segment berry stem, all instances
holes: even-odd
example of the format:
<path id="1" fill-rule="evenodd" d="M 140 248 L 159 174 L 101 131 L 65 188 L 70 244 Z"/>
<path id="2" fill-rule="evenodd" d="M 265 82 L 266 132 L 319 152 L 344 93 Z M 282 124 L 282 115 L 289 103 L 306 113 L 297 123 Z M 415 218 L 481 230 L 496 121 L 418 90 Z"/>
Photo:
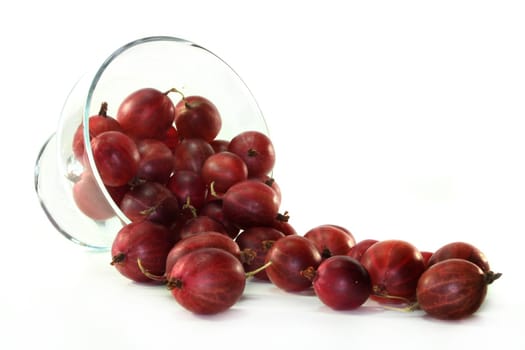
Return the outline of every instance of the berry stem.
<path id="1" fill-rule="evenodd" d="M 399 301 L 405 304 L 410 305 L 413 303 L 410 299 L 404 297 L 391 295 L 384 292 L 385 290 L 384 286 L 374 285 L 372 289 L 372 293 L 376 296 L 381 298 L 388 299 L 394 301 Z"/>
<path id="2" fill-rule="evenodd" d="M 163 94 L 167 95 L 171 92 L 172 92 L 176 93 L 180 95 L 182 100 L 185 102 L 185 106 L 186 108 L 190 108 L 191 107 L 187 101 L 185 95 L 179 90 L 175 88 L 172 88 L 168 90 Z"/>
<path id="3" fill-rule="evenodd" d="M 314 278 L 316 274 L 316 269 L 312 266 L 310 266 L 300 272 L 301 275 L 311 281 L 313 281 Z"/>
<path id="4" fill-rule="evenodd" d="M 492 283 L 496 280 L 500 278 L 502 275 L 502 273 L 495 273 L 492 271 L 487 271 L 489 272 L 485 273 L 484 278 L 485 282 L 487 285 Z"/>
<path id="5" fill-rule="evenodd" d="M 141 262 L 141 258 L 137 259 L 137 264 L 140 270 L 144 275 L 152 280 L 162 282 L 166 282 L 166 278 L 165 275 L 159 276 L 151 273 L 144 268 Z"/>
<path id="6" fill-rule="evenodd" d="M 260 267 L 252 271 L 245 273 L 246 278 L 250 278 L 257 274 L 258 273 L 264 270 L 272 264 L 272 261 L 269 261 Z"/>
<path id="7" fill-rule="evenodd" d="M 115 265 L 125 260 L 126 256 L 126 254 L 122 253 L 120 253 L 112 257 L 111 265 Z"/>
<path id="8" fill-rule="evenodd" d="M 172 88 L 168 90 L 163 94 L 167 95 L 171 92 L 176 93 L 180 95 L 182 99 L 185 99 L 185 95 L 179 90 L 175 88 Z"/>
<path id="9" fill-rule="evenodd" d="M 287 210 L 283 214 L 279 213 L 277 214 L 276 219 L 277 221 L 284 222 L 288 222 L 290 217 Z"/>
<path id="10" fill-rule="evenodd" d="M 263 182 L 267 185 L 271 187 L 275 182 L 275 179 L 270 177 L 271 178 L 269 178 L 265 181 Z"/>
<path id="11" fill-rule="evenodd" d="M 249 248 L 246 248 L 242 250 L 240 254 L 241 260 L 242 263 L 245 264 L 250 265 L 253 261 L 257 255 L 257 254 L 254 250 Z"/>
<path id="12" fill-rule="evenodd" d="M 382 306 L 384 309 L 396 311 L 401 312 L 412 312 L 420 309 L 419 304 L 420 303 L 415 302 L 405 307 L 398 307 L 383 305 Z"/>
<path id="13" fill-rule="evenodd" d="M 175 279 L 169 280 L 168 281 L 166 285 L 169 290 L 175 289 L 180 289 L 183 287 L 183 283 L 180 279 L 176 278 Z"/>
<path id="14" fill-rule="evenodd" d="M 275 242 L 275 240 L 264 240 L 260 243 L 262 243 L 263 251 L 266 252 L 272 247 Z"/>
<path id="15" fill-rule="evenodd" d="M 108 103 L 106 102 L 102 102 L 98 115 L 105 117 L 107 117 L 108 105 Z"/>
<path id="16" fill-rule="evenodd" d="M 155 212 L 160 205 L 162 203 L 159 203 L 153 206 L 143 210 L 139 212 L 139 214 L 145 216 L 143 217 L 147 217 L 151 214 Z"/>
<path id="17" fill-rule="evenodd" d="M 179 94 L 181 97 L 182 101 L 184 101 L 184 104 L 187 109 L 191 109 L 192 107 L 190 103 L 187 100 L 184 94 L 179 90 L 175 88 L 172 88 L 165 92 L 166 95 L 172 92 Z"/>
<path id="18" fill-rule="evenodd" d="M 193 217 L 197 217 L 198 215 L 197 210 L 191 203 L 190 196 L 187 196 L 185 204 L 182 206 L 182 210 L 184 210 L 189 209 Z"/>
<path id="19" fill-rule="evenodd" d="M 212 181 L 209 186 L 210 194 L 214 197 L 219 198 L 219 197 L 216 191 L 215 190 L 215 181 Z"/>

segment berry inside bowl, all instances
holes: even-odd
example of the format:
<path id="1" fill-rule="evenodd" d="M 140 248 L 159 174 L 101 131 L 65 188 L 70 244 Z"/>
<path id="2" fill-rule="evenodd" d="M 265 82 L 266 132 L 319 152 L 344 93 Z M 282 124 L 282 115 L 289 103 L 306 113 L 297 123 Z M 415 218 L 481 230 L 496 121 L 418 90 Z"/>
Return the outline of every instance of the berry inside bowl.
<path id="1" fill-rule="evenodd" d="M 184 201 L 166 202 L 148 209 L 140 209 L 144 202 L 164 195 L 168 187 L 169 177 L 177 170 L 198 170 L 182 168 L 191 167 L 181 155 L 177 161 L 176 150 L 183 142 L 203 153 L 212 148 L 214 152 L 244 131 L 254 131 L 268 136 L 268 129 L 261 111 L 247 86 L 231 67 L 216 55 L 196 43 L 173 37 L 157 36 L 144 38 L 128 43 L 115 51 L 96 69 L 84 75 L 73 88 L 65 101 L 56 131 L 44 144 L 38 155 L 35 168 L 35 188 L 43 210 L 55 228 L 67 238 L 79 245 L 99 250 L 108 250 L 119 228 L 143 215 L 158 214 L 154 219 L 171 226 L 170 207 L 192 207 L 192 203 Z M 122 201 L 129 191 L 137 192 L 124 205 Z M 171 152 L 173 167 L 168 166 L 166 149 Z M 198 114 L 208 116 L 205 122 L 191 117 Z M 187 120 L 177 125 L 178 118 Z M 185 118 L 174 117 L 184 114 Z"/>

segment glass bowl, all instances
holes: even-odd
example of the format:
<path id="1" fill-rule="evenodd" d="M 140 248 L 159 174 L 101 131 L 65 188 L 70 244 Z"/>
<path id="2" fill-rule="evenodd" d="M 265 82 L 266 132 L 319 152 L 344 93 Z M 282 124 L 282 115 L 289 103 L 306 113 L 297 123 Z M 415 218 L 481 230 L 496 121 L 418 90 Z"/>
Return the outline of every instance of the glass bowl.
<path id="1" fill-rule="evenodd" d="M 119 48 L 108 57 L 100 66 L 84 75 L 73 87 L 64 104 L 56 131 L 45 143 L 38 154 L 35 169 L 35 188 L 43 210 L 56 229 L 69 240 L 83 246 L 98 250 L 108 250 L 119 229 L 130 221 L 113 200 L 103 183 L 95 165 L 89 139 L 89 117 L 98 114 L 102 102 L 108 102 L 108 115 L 115 117 L 118 106 L 131 92 L 148 86 L 165 92 L 174 87 L 186 95 L 199 95 L 207 97 L 217 106 L 222 118 L 222 127 L 218 139 L 230 139 L 242 131 L 255 130 L 268 134 L 268 129 L 262 113 L 249 89 L 236 72 L 219 57 L 203 47 L 183 39 L 165 36 L 156 36 L 138 39 Z M 83 125 L 84 145 L 86 154 L 94 179 L 93 194 L 97 198 L 97 206 L 111 210 L 111 217 L 103 220 L 94 220 L 83 213 L 77 206 L 73 196 L 73 187 L 84 171 L 83 165 L 74 157 L 72 145 L 74 134 L 79 125 Z"/>

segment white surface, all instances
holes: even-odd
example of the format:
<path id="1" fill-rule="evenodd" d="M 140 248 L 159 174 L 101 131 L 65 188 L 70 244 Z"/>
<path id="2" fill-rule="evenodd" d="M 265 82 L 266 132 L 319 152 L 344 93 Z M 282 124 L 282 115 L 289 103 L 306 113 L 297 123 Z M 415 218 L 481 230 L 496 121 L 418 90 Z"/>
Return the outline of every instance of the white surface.
<path id="1" fill-rule="evenodd" d="M 19 2 L 0 5 L 0 28 L 3 34 L 0 73 L 2 112 L 2 250 L 0 257 L 3 275 L 0 291 L 0 349 L 133 349 L 208 346 L 215 348 L 350 348 L 431 349 L 489 348 L 524 349 L 525 341 L 521 332 L 524 311 L 522 259 L 525 205 L 524 130 L 525 103 L 525 9 L 519 1 L 506 1 L 372 2 L 324 2 L 263 1 L 258 3 L 225 1 L 113 2 Z M 248 283 L 245 298 L 229 311 L 215 317 L 197 317 L 182 310 L 164 289 L 131 284 L 111 269 L 107 253 L 87 253 L 58 235 L 42 213 L 33 190 L 33 165 L 39 147 L 54 130 L 65 95 L 92 59 L 138 37 L 157 34 L 172 35 L 195 41 L 221 56 L 244 78 L 265 113 L 277 151 L 276 177 L 284 194 L 283 208 L 292 214 L 292 222 L 301 233 L 318 224 L 333 223 L 348 227 L 357 238 L 401 238 L 429 251 L 451 241 L 466 240 L 480 247 L 503 277 L 491 286 L 486 302 L 476 316 L 460 322 L 439 322 L 414 314 L 399 313 L 366 307 L 356 312 L 330 311 L 314 298 L 287 294 L 267 285 Z"/>

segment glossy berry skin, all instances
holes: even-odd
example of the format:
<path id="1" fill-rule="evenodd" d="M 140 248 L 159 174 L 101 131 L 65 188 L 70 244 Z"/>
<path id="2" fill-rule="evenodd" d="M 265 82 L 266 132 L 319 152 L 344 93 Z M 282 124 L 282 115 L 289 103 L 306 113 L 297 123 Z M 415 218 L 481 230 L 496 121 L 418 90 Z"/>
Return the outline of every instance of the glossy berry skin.
<path id="1" fill-rule="evenodd" d="M 284 219 L 279 215 L 272 223 L 270 226 L 276 229 L 284 234 L 285 236 L 290 235 L 297 235 L 298 233 L 294 226 L 289 222 L 289 218 L 286 216 L 284 216 Z"/>
<path id="2" fill-rule="evenodd" d="M 241 232 L 235 239 L 235 241 L 241 250 L 249 253 L 250 257 L 248 260 L 243 262 L 244 267 L 247 272 L 255 270 L 265 265 L 266 255 L 269 250 L 276 241 L 285 236 L 283 233 L 271 227 L 251 227 Z M 265 270 L 264 269 L 254 275 L 255 279 L 265 280 L 269 280 Z"/>
<path id="3" fill-rule="evenodd" d="M 228 150 L 229 142 L 229 140 L 219 139 L 215 139 L 209 142 L 213 149 L 214 149 L 215 153 L 223 152 Z"/>
<path id="4" fill-rule="evenodd" d="M 224 193 L 234 184 L 247 179 L 248 175 L 248 170 L 246 165 L 242 159 L 234 153 L 228 152 L 221 152 L 212 155 L 205 160 L 202 166 L 201 173 L 202 178 L 208 187 L 219 193 Z"/>
<path id="5" fill-rule="evenodd" d="M 463 259 L 454 258 L 438 262 L 427 269 L 421 276 L 417 285 L 417 300 L 420 308 L 426 312 L 430 316 L 440 319 L 460 319 L 471 315 L 479 309 L 485 299 L 487 292 L 487 285 L 491 283 L 501 275 L 490 272 L 484 272 L 480 267 L 473 263 Z"/>
<path id="6" fill-rule="evenodd" d="M 209 142 L 215 139 L 220 131 L 222 124 L 221 116 L 215 105 L 209 100 L 202 96 L 193 95 L 184 98 L 175 105 L 175 116 L 174 120 L 176 128 L 181 139 L 196 138 L 202 139 Z"/>
<path id="7" fill-rule="evenodd" d="M 189 205 L 196 210 L 200 209 L 204 205 L 207 191 L 206 185 L 199 174 L 193 171 L 187 170 L 178 170 L 169 179 L 167 186 L 170 190 L 177 198 L 181 206 Z"/>
<path id="8" fill-rule="evenodd" d="M 239 233 L 240 229 L 225 217 L 223 210 L 222 204 L 222 200 L 215 200 L 208 202 L 199 209 L 199 214 L 209 217 L 219 222 L 224 228 L 229 237 L 235 238 Z"/>
<path id="9" fill-rule="evenodd" d="M 315 270 L 321 262 L 322 258 L 318 250 L 312 242 L 302 236 L 296 235 L 290 235 L 281 238 L 275 242 L 268 251 L 266 255 L 265 263 L 272 262 L 265 270 L 268 277 L 271 282 L 278 287 L 288 292 L 297 292 L 304 291 L 311 288 Z"/>
<path id="10" fill-rule="evenodd" d="M 420 251 L 411 244 L 405 241 L 399 240 L 384 240 L 376 243 L 369 247 L 362 256 L 360 261 L 368 272 L 370 276 L 373 290 L 372 299 L 382 303 L 409 303 L 415 300 L 416 296 L 416 286 L 419 278 L 425 269 L 426 265 Z"/>
<path id="11" fill-rule="evenodd" d="M 172 126 L 167 129 L 165 135 L 160 139 L 173 153 L 180 142 L 179 138 L 178 133 L 174 126 Z"/>
<path id="12" fill-rule="evenodd" d="M 201 173 L 202 166 L 207 158 L 214 154 L 214 150 L 208 142 L 203 139 L 185 139 L 176 147 L 174 154 L 174 171 L 183 170 L 188 170 L 193 171 L 199 174 Z"/>
<path id="13" fill-rule="evenodd" d="M 268 175 L 272 170 L 275 164 L 276 159 L 275 150 L 272 142 L 268 136 L 258 131 L 246 131 L 237 135 L 231 139 L 228 147 L 228 151 L 235 153 L 241 157 L 247 165 L 249 177 L 258 177 Z"/>
<path id="14" fill-rule="evenodd" d="M 194 235 L 181 240 L 172 247 L 166 259 L 166 271 L 170 272 L 178 259 L 187 254 L 198 249 L 205 248 L 216 248 L 225 250 L 239 259 L 241 258 L 241 253 L 238 244 L 231 238 L 219 232 L 211 231 L 204 231 L 197 235 Z"/>
<path id="15" fill-rule="evenodd" d="M 441 261 L 453 258 L 458 258 L 467 260 L 477 265 L 485 272 L 490 271 L 490 266 L 488 261 L 485 255 L 476 247 L 469 243 L 465 242 L 457 241 L 459 242 L 453 242 L 446 244 L 435 251 L 429 259 L 428 262 L 428 266 L 431 266 Z"/>
<path id="16" fill-rule="evenodd" d="M 124 133 L 116 131 L 107 131 L 100 134 L 96 137 L 92 139 L 91 144 L 94 161 L 102 180 L 105 185 L 114 187 L 123 186 L 129 183 L 135 176 L 139 166 L 140 158 L 140 154 L 134 141 Z"/>
<path id="17" fill-rule="evenodd" d="M 378 242 L 378 240 L 372 239 L 364 239 L 362 240 L 357 242 L 345 255 L 346 255 L 360 261 L 362 256 L 369 247 Z"/>
<path id="18" fill-rule="evenodd" d="M 256 226 L 266 226 L 271 225 L 277 216 L 280 204 L 278 195 L 271 187 L 257 180 L 246 180 L 237 183 L 230 187 L 226 193 L 222 196 L 222 204 L 225 217 L 239 227 L 244 228 Z"/>
<path id="19" fill-rule="evenodd" d="M 202 215 L 198 215 L 198 216 L 188 219 L 180 229 L 179 233 L 181 240 L 192 236 L 199 235 L 203 232 L 211 231 L 218 232 L 222 234 L 231 238 L 222 224 L 216 220 L 210 217 Z"/>
<path id="20" fill-rule="evenodd" d="M 136 176 L 138 179 L 155 182 L 163 184 L 167 183 L 173 170 L 173 154 L 169 147 L 164 142 L 154 139 L 144 139 L 137 142 L 137 147 L 140 154 L 140 161 Z"/>
<path id="21" fill-rule="evenodd" d="M 372 291 L 370 278 L 365 268 L 356 260 L 347 256 L 341 255 L 329 257 L 321 263 L 317 269 L 313 282 L 313 287 L 316 294 L 323 303 L 333 309 L 338 310 L 349 310 L 357 308 L 366 302 Z"/>
<path id="22" fill-rule="evenodd" d="M 131 137 L 135 139 L 142 139 L 153 138 L 161 140 L 164 139 L 168 129 L 173 125 L 175 108 L 171 99 L 164 93 L 152 88 L 143 88 L 132 93 L 126 97 L 119 107 L 117 113 L 116 118 L 126 133 Z"/>
<path id="23" fill-rule="evenodd" d="M 115 215 L 114 211 L 101 190 L 92 173 L 88 169 L 83 172 L 79 181 L 76 182 L 73 186 L 73 198 L 78 208 L 87 216 L 95 220 L 107 220 Z"/>
<path id="24" fill-rule="evenodd" d="M 282 192 L 280 187 L 276 180 L 272 177 L 267 175 L 261 175 L 263 176 L 253 177 L 249 178 L 252 179 L 258 180 L 266 184 L 272 188 L 276 193 L 278 197 L 279 202 L 281 202 L 282 198 Z"/>
<path id="25" fill-rule="evenodd" d="M 179 203 L 177 199 L 169 189 L 159 183 L 151 182 L 145 182 L 130 189 L 124 196 L 120 204 L 120 208 L 127 218 L 134 222 L 145 220 L 149 220 L 167 227 L 171 226 L 174 222 L 179 212 Z"/>
<path id="26" fill-rule="evenodd" d="M 137 260 L 140 259 L 141 263 L 145 270 L 154 275 L 162 276 L 165 272 L 165 262 L 171 247 L 168 237 L 169 233 L 165 227 L 148 221 L 142 221 L 123 226 L 119 231 L 113 242 L 111 250 L 112 261 L 111 265 L 115 267 L 122 275 L 136 282 L 150 282 L 153 281 L 140 270 Z"/>
<path id="27" fill-rule="evenodd" d="M 326 224 L 328 225 L 320 225 L 313 228 L 306 232 L 304 236 L 314 243 L 324 258 L 328 258 L 334 255 L 345 255 L 355 244 L 355 240 L 352 234 L 337 226 Z"/>
<path id="28" fill-rule="evenodd" d="M 106 131 L 122 131 L 122 127 L 120 125 L 117 120 L 107 115 L 107 104 L 103 103 L 100 110 L 98 115 L 91 116 L 89 119 L 89 131 L 90 141 L 95 137 L 102 133 Z M 83 162 L 83 157 L 85 149 L 84 134 L 84 128 L 81 123 L 75 132 L 72 146 L 74 154 L 77 160 Z"/>
<path id="29" fill-rule="evenodd" d="M 131 186 L 127 185 L 116 187 L 105 186 L 110 196 L 114 203 L 118 206 L 120 206 L 122 200 L 126 193 L 130 190 Z"/>
<path id="30" fill-rule="evenodd" d="M 422 256 L 426 267 L 428 268 L 429 266 L 429 262 L 433 254 L 433 252 L 427 251 L 421 251 Z"/>
<path id="31" fill-rule="evenodd" d="M 177 302 L 186 309 L 197 314 L 216 314 L 225 311 L 233 306 L 242 296 L 246 282 L 245 272 L 239 259 L 223 249 L 213 248 L 202 248 L 186 254 L 178 259 L 169 273 L 167 285 Z"/>

